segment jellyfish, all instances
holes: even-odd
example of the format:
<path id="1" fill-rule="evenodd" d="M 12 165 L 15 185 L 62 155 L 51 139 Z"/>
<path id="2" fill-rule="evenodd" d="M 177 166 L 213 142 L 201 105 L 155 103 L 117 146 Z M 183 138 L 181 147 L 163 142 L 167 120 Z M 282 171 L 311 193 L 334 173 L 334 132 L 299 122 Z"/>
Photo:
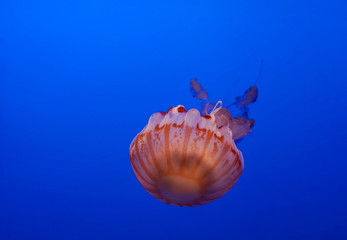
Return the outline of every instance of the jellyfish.
<path id="1" fill-rule="evenodd" d="M 257 100 L 258 88 L 252 85 L 242 96 L 236 98 L 234 103 L 224 107 L 221 101 L 215 103 L 211 102 L 206 91 L 196 79 L 191 79 L 190 88 L 193 96 L 201 101 L 202 112 L 194 108 L 187 111 L 185 107 L 181 105 L 171 108 L 166 112 L 158 112 L 153 114 L 144 128 L 131 142 L 129 150 L 130 161 L 134 172 L 141 185 L 154 197 L 168 204 L 187 207 L 207 204 L 221 197 L 231 189 L 239 178 L 244 168 L 244 161 L 241 151 L 236 147 L 236 143 L 249 133 L 254 125 L 254 121 L 248 118 L 249 105 Z"/>

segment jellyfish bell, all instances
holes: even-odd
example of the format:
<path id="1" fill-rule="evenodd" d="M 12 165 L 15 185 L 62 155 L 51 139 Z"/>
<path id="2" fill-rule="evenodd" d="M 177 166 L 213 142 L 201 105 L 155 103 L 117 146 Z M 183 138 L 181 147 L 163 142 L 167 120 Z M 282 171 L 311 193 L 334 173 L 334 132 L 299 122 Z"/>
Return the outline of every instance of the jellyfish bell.
<path id="1" fill-rule="evenodd" d="M 144 188 L 152 195 L 158 199 L 170 204 L 181 206 L 192 206 L 205 204 L 214 200 L 225 194 L 234 184 L 240 175 L 243 169 L 243 161 L 241 153 L 238 151 L 232 138 L 232 132 L 227 126 L 219 128 L 216 123 L 214 114 L 202 116 L 197 109 L 191 109 L 187 112 L 183 106 L 179 106 L 172 108 L 166 113 L 157 113 L 152 115 L 147 125 L 135 138 L 130 147 L 130 158 L 135 174 Z"/>
<path id="2" fill-rule="evenodd" d="M 197 109 L 186 110 L 184 106 L 180 105 L 171 108 L 166 112 L 159 112 L 152 115 L 148 123 L 132 142 L 129 149 L 129 154 L 132 167 L 137 178 L 143 187 L 154 197 L 168 204 L 179 206 L 194 206 L 206 204 L 215 200 L 222 196 L 232 188 L 240 176 L 244 168 L 244 161 L 241 153 L 235 145 L 235 140 L 239 140 L 249 132 L 254 123 L 244 116 L 233 117 L 230 110 L 222 106 L 221 100 L 216 104 L 211 103 L 208 98 L 207 93 L 195 79 L 191 83 L 191 90 L 194 96 L 203 101 L 201 114 Z"/>

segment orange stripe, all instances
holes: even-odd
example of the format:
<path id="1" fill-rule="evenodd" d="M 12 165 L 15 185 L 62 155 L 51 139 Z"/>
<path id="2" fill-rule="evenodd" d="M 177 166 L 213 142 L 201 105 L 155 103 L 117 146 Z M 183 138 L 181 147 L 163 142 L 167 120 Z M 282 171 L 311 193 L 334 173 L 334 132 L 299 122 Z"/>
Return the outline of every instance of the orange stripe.
<path id="1" fill-rule="evenodd" d="M 219 190 L 215 192 L 209 193 L 210 192 L 204 193 L 208 195 L 213 194 L 213 195 L 218 194 L 218 196 L 217 197 L 209 198 L 204 197 L 204 199 L 213 201 L 219 198 L 228 192 L 235 184 L 241 175 L 242 173 L 242 171 L 240 171 L 231 183 L 228 184 Z"/>
<path id="2" fill-rule="evenodd" d="M 187 159 L 186 160 L 186 156 L 188 145 L 188 144 L 193 128 L 191 127 L 186 126 L 184 134 L 184 139 L 182 153 L 182 159 L 179 170 L 177 171 L 180 172 L 183 170 L 185 164 L 184 163 Z"/>
<path id="3" fill-rule="evenodd" d="M 228 150 L 230 146 L 231 145 L 225 144 L 223 147 L 222 151 L 219 157 L 215 162 L 213 166 L 202 176 L 202 178 L 206 178 L 217 166 L 221 161 L 228 151 Z"/>
<path id="4" fill-rule="evenodd" d="M 150 131 L 146 133 L 147 141 L 148 148 L 154 164 L 157 169 L 157 170 L 160 176 L 162 173 L 162 171 L 158 163 L 153 149 L 152 142 L 152 136 L 151 131 Z"/>
<path id="5" fill-rule="evenodd" d="M 167 164 L 168 172 L 172 171 L 173 168 L 170 157 L 170 131 L 171 125 L 165 125 L 164 132 L 165 144 L 164 148 L 165 146 L 165 151 L 167 162 Z"/>
<path id="6" fill-rule="evenodd" d="M 142 168 L 150 179 L 155 183 L 157 182 L 157 180 L 151 173 L 147 168 L 142 159 L 140 156 L 139 150 L 139 146 L 138 142 L 139 135 L 138 135 L 135 141 L 135 147 L 136 151 L 135 152 L 138 160 Z"/>
<path id="7" fill-rule="evenodd" d="M 212 181 L 207 184 L 206 185 L 206 186 L 210 186 L 217 182 L 223 177 L 230 172 L 233 167 L 237 164 L 239 164 L 240 167 L 241 165 L 241 163 L 239 157 L 237 157 L 237 161 L 236 159 L 232 164 L 231 163 L 225 172 L 217 177 L 214 181 Z"/>
<path id="8" fill-rule="evenodd" d="M 203 160 L 206 150 L 212 138 L 213 134 L 213 132 L 208 130 L 207 133 L 207 137 L 206 137 L 204 145 L 202 151 L 199 161 L 193 169 L 191 173 L 191 176 L 194 176 L 196 172 L 197 171 L 199 166 Z"/>
<path id="9" fill-rule="evenodd" d="M 140 172 L 138 168 L 137 168 L 135 163 L 133 163 L 135 164 L 131 163 L 132 166 L 135 174 L 138 179 L 140 183 L 143 182 L 144 182 L 148 185 L 153 187 L 157 187 L 155 185 L 147 180 L 146 180 L 144 176 L 142 176 L 141 171 Z"/>

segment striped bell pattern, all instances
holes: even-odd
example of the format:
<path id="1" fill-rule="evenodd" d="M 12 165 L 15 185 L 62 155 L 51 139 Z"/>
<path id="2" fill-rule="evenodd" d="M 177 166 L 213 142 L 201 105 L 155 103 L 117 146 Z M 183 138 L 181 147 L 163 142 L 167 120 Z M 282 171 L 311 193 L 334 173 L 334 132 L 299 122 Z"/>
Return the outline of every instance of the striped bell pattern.
<path id="1" fill-rule="evenodd" d="M 154 197 L 168 204 L 179 206 L 194 206 L 206 204 L 215 200 L 222 196 L 232 188 L 240 176 L 244 167 L 244 163 L 242 153 L 237 149 L 232 136 L 232 132 L 229 127 L 225 126 L 219 127 L 213 112 L 208 115 L 201 116 L 200 112 L 196 109 L 191 109 L 188 111 L 181 105 L 170 108 L 168 112 L 160 112 L 156 113 L 151 116 L 147 125 L 134 139 L 131 144 L 129 150 L 130 159 L 133 170 L 137 178 L 143 187 Z"/>

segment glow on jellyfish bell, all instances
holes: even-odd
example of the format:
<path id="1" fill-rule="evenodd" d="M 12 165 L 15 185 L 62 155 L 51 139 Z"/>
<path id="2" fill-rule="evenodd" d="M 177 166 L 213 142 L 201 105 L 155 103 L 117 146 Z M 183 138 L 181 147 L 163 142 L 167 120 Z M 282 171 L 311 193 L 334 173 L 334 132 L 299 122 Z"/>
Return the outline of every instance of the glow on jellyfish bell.
<path id="1" fill-rule="evenodd" d="M 254 124 L 254 120 L 248 119 L 248 105 L 256 101 L 258 93 L 258 88 L 252 85 L 241 97 L 237 97 L 235 102 L 227 107 L 223 107 L 221 101 L 216 104 L 210 102 L 207 93 L 196 80 L 192 79 L 190 84 L 192 95 L 202 101 L 202 111 L 195 109 L 186 110 L 184 106 L 180 105 L 171 108 L 166 112 L 154 113 L 150 118 L 148 123 L 144 128 L 133 140 L 129 149 L 130 160 L 134 172 L 141 185 L 154 197 L 168 204 L 179 206 L 194 206 L 206 204 L 215 200 L 222 196 L 232 188 L 240 176 L 244 168 L 244 161 L 241 152 L 237 149 L 235 141 L 239 140 L 249 133 Z M 232 116 L 230 107 L 235 109 L 237 116 Z"/>

